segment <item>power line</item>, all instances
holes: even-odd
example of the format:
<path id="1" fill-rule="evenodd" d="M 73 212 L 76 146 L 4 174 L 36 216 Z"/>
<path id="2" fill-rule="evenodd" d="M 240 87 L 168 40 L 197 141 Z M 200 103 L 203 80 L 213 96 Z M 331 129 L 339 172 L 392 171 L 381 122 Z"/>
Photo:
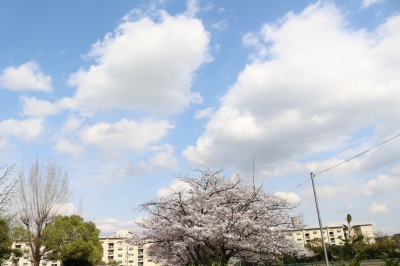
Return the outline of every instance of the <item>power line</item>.
<path id="1" fill-rule="evenodd" d="M 382 142 L 367 150 L 348 159 L 342 162 L 324 170 L 316 174 L 314 174 L 314 176 L 319 175 L 330 170 L 339 166 L 356 158 L 378 147 L 400 136 L 400 134 L 399 134 L 395 136 Z M 290 191 L 290 192 L 295 190 L 296 189 L 301 186 L 309 180 L 311 179 L 309 178 L 308 177 L 305 181 L 300 184 Z"/>

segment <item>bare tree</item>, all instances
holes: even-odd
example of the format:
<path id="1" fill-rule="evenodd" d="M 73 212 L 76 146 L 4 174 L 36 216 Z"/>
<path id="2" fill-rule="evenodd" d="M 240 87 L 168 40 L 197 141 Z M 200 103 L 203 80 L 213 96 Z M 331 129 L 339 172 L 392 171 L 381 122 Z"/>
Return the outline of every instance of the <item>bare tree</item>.
<path id="1" fill-rule="evenodd" d="M 60 166 L 53 161 L 50 160 L 40 165 L 38 157 L 32 165 L 28 175 L 26 175 L 22 166 L 18 180 L 16 205 L 18 213 L 18 217 L 25 226 L 28 231 L 28 242 L 31 252 L 31 260 L 34 266 L 39 266 L 42 258 L 45 252 L 42 248 L 42 232 L 45 226 L 53 221 L 55 216 L 63 214 L 65 205 L 71 198 L 72 192 L 69 186 L 68 177 L 67 173 L 63 173 Z"/>
<path id="2" fill-rule="evenodd" d="M 7 210 L 12 200 L 14 189 L 16 186 L 17 181 L 15 180 L 11 180 L 10 181 L 9 176 L 15 165 L 10 166 L 6 164 L 0 166 L 0 172 L 3 172 L 0 176 L 0 216 Z M 1 140 L 1 135 L 0 137 L 0 142 Z"/>
<path id="3" fill-rule="evenodd" d="M 4 172 L 3 173 L 0 177 L 0 214 L 5 212 L 9 206 L 13 197 L 14 189 L 16 186 L 16 180 L 11 180 L 10 182 L 9 177 L 10 173 L 14 167 L 14 165 L 10 166 L 9 166 L 5 164 L 0 166 L 0 171 Z"/>

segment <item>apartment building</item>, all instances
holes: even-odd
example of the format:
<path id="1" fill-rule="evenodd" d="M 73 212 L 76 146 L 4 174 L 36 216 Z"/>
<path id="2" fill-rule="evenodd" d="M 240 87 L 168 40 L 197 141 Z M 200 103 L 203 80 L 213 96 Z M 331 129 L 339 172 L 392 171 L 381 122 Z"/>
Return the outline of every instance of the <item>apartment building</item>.
<path id="1" fill-rule="evenodd" d="M 325 243 L 333 245 L 342 245 L 345 243 L 340 238 L 341 236 L 344 240 L 346 233 L 343 226 L 334 226 L 330 227 L 323 227 L 323 236 L 321 236 L 320 228 L 313 228 L 295 229 L 286 233 L 290 236 L 301 246 L 311 242 L 311 240 L 317 238 L 322 239 L 323 237 Z M 362 224 L 353 226 L 352 234 L 363 235 L 367 237 L 371 243 L 374 242 L 374 232 L 371 224 Z"/>
<path id="2" fill-rule="evenodd" d="M 30 249 L 28 245 L 24 242 L 16 242 L 14 243 L 13 243 L 12 247 L 15 248 L 22 250 L 24 254 L 23 255 L 19 260 L 18 264 L 16 265 L 23 266 L 32 266 L 33 264 L 30 259 Z M 46 254 L 41 261 L 39 265 L 48 266 L 59 266 L 62 264 L 58 261 L 52 261 L 48 260 Z M 7 261 L 6 263 L 1 266 L 11 266 L 14 264 L 10 261 Z"/>
<path id="3" fill-rule="evenodd" d="M 107 263 L 115 261 L 122 266 L 153 266 L 157 265 L 152 261 L 152 258 L 146 255 L 145 249 L 151 244 L 152 240 L 147 240 L 139 247 L 135 245 L 131 245 L 124 240 L 125 237 L 129 237 L 132 235 L 126 230 L 120 230 L 115 232 L 113 236 L 109 237 L 100 237 L 99 240 L 102 244 L 103 248 L 103 254 L 102 261 Z M 19 259 L 18 266 L 32 266 L 33 264 L 30 259 L 30 251 L 29 246 L 27 246 L 25 242 L 17 242 L 13 244 L 13 248 L 17 248 L 22 250 L 25 254 Z M 59 266 L 62 264 L 58 261 L 53 261 L 47 260 L 45 255 L 43 259 L 39 265 L 48 266 Z M 1 266 L 11 266 L 13 265 L 11 261 L 9 261 Z"/>
<path id="4" fill-rule="evenodd" d="M 146 240 L 143 246 L 132 245 L 123 240 L 124 238 L 132 236 L 127 230 L 120 230 L 115 232 L 113 236 L 109 237 L 102 237 L 98 239 L 102 242 L 103 250 L 103 256 L 102 261 L 108 263 L 112 261 L 117 261 L 118 265 L 135 266 L 154 266 L 157 265 L 153 262 L 151 257 L 147 256 L 145 251 L 147 247 L 151 244 L 152 240 Z"/>

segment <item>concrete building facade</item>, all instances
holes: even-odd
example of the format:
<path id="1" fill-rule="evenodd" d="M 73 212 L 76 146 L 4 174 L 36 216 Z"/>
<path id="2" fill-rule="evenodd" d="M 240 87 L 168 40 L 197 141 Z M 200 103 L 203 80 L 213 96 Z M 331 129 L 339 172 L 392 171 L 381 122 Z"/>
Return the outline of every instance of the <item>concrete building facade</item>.
<path id="1" fill-rule="evenodd" d="M 23 255 L 19 260 L 18 264 L 16 265 L 23 266 L 32 266 L 33 264 L 30 258 L 30 249 L 28 245 L 24 242 L 17 242 L 13 243 L 12 248 L 16 248 L 22 250 L 24 254 Z M 48 266 L 59 266 L 61 265 L 59 261 L 52 261 L 48 260 L 46 254 L 41 261 L 39 265 Z M 11 266 L 13 265 L 11 261 L 8 261 L 1 266 Z"/>
<path id="2" fill-rule="evenodd" d="M 157 265 L 153 262 L 151 257 L 147 256 L 145 250 L 150 245 L 152 241 L 150 240 L 145 241 L 142 246 L 132 245 L 126 242 L 124 238 L 132 236 L 127 230 L 120 230 L 115 232 L 113 236 L 109 237 L 104 237 L 98 238 L 102 244 L 103 248 L 103 256 L 102 261 L 107 263 L 115 261 L 120 265 L 133 266 L 154 266 Z"/>
<path id="3" fill-rule="evenodd" d="M 135 245 L 131 245 L 123 239 L 132 235 L 126 230 L 120 230 L 116 232 L 110 237 L 100 237 L 99 240 L 101 242 L 103 249 L 103 254 L 102 261 L 107 263 L 115 261 L 122 266 L 154 266 L 156 265 L 149 256 L 146 255 L 145 249 L 150 245 L 152 241 L 148 240 L 139 247 Z M 25 242 L 17 242 L 11 247 L 21 249 L 25 254 L 19 259 L 18 266 L 32 266 L 33 264 L 30 258 L 30 251 L 29 246 L 27 246 Z M 43 266 L 59 266 L 62 264 L 58 261 L 48 261 L 45 255 L 43 259 L 39 264 Z M 1 266 L 11 266 L 13 265 L 11 261 L 8 261 Z"/>
<path id="4" fill-rule="evenodd" d="M 323 227 L 323 236 L 321 236 L 320 228 L 313 228 L 295 229 L 286 233 L 290 236 L 300 245 L 303 246 L 308 243 L 311 243 L 311 240 L 318 238 L 321 239 L 323 238 L 325 243 L 333 245 L 342 245 L 345 243 L 340 239 L 341 237 L 344 239 L 347 232 L 345 231 L 343 226 L 333 226 L 329 227 Z M 351 234 L 362 235 L 367 236 L 370 243 L 374 243 L 374 232 L 371 224 L 362 224 L 353 226 L 353 230 L 352 230 Z"/>

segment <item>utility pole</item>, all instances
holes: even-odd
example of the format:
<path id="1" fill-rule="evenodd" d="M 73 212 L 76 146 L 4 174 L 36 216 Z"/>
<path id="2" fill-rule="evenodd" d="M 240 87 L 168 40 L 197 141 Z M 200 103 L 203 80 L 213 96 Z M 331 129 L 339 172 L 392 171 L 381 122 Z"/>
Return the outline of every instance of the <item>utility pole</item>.
<path id="1" fill-rule="evenodd" d="M 322 243 L 324 251 L 326 266 L 329 266 L 329 263 L 327 254 L 326 245 L 324 239 L 322 224 L 320 216 L 319 208 L 318 204 L 317 195 L 315 187 L 314 178 L 315 175 L 312 173 L 310 173 L 312 182 L 313 189 L 316 206 L 319 223 L 321 236 Z"/>

